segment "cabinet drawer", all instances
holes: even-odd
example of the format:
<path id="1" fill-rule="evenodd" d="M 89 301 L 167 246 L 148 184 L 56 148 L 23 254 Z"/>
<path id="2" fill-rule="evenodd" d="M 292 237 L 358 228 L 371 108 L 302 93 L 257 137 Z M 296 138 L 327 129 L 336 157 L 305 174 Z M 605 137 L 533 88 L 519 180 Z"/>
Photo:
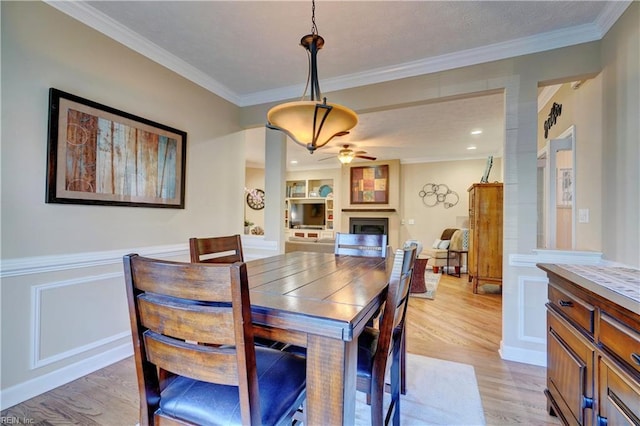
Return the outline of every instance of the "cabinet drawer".
<path id="1" fill-rule="evenodd" d="M 640 424 L 640 385 L 626 374 L 618 370 L 613 363 L 604 358 L 600 358 L 599 363 L 600 381 L 599 404 L 599 417 L 607 420 L 607 424 L 611 426 L 620 425 L 636 425 Z"/>
<path id="2" fill-rule="evenodd" d="M 590 418 L 592 405 L 593 397 L 593 385 L 592 377 L 594 369 L 595 353 L 590 343 L 579 333 L 572 331 L 572 327 L 556 313 L 548 310 L 547 315 L 548 332 L 547 337 L 547 389 L 555 404 L 559 409 L 563 423 L 583 425 L 589 422 L 585 421 Z"/>
<path id="3" fill-rule="evenodd" d="M 549 303 L 557 312 L 561 312 L 567 318 L 592 336 L 594 332 L 594 307 L 582 300 L 554 286 L 550 282 L 548 289 L 548 295 Z"/>
<path id="4" fill-rule="evenodd" d="M 621 323 L 608 315 L 603 311 L 600 316 L 599 333 L 599 342 L 606 348 L 621 359 L 624 363 L 640 374 L 640 333 Z"/>

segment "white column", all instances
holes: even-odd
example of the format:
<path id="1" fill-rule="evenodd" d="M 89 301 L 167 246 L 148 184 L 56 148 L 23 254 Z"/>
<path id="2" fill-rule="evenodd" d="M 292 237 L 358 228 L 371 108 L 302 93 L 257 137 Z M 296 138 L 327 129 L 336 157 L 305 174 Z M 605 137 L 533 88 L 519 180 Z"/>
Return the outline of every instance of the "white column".
<path id="1" fill-rule="evenodd" d="M 267 128 L 265 138 L 265 240 L 272 241 L 277 241 L 279 253 L 284 251 L 284 208 L 285 192 L 286 170 L 286 136 L 280 131 L 272 130 Z"/>

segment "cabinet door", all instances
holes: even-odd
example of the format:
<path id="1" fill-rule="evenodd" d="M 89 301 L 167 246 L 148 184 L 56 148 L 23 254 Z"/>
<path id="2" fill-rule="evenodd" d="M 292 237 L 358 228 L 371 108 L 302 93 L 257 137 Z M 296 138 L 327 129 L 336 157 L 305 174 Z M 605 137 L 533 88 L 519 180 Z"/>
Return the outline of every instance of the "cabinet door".
<path id="1" fill-rule="evenodd" d="M 547 314 L 548 331 L 547 348 L 547 390 L 557 415 L 563 419 L 564 423 L 572 425 L 592 425 L 593 387 L 594 351 L 586 340 L 565 321 L 548 309 Z"/>
<path id="2" fill-rule="evenodd" d="M 477 276 L 477 250 L 476 246 L 477 242 L 476 227 L 476 188 L 469 189 L 469 224 L 468 259 L 468 272 L 470 277 Z"/>
<path id="3" fill-rule="evenodd" d="M 609 426 L 628 425 L 640 425 L 640 386 L 638 382 L 615 366 L 615 363 L 606 358 L 599 358 L 599 394 L 598 398 L 599 402 L 598 424 L 601 425 L 605 424 Z"/>
<path id="4" fill-rule="evenodd" d="M 498 279 L 502 278 L 502 230 L 503 224 L 502 215 L 503 195 L 501 186 L 477 187 L 476 203 L 475 208 L 476 222 L 477 267 L 476 275 L 479 277 Z"/>

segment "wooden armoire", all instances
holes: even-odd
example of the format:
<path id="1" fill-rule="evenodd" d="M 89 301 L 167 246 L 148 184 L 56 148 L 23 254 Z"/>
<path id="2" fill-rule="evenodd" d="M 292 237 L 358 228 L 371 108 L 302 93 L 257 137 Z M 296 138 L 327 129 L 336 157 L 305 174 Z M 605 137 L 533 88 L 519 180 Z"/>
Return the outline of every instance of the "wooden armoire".
<path id="1" fill-rule="evenodd" d="M 469 281 L 473 283 L 473 292 L 478 293 L 478 286 L 487 283 L 502 285 L 502 261 L 503 251 L 502 246 L 503 210 L 503 183 L 479 183 L 473 185 L 468 189 L 469 195 L 469 238 L 468 263 Z"/>

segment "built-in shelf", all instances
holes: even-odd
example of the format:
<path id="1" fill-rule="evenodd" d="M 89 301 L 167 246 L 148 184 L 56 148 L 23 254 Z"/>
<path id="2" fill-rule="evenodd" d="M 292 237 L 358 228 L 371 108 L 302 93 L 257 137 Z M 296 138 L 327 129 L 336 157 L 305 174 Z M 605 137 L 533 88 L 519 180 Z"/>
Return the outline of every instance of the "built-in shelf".
<path id="1" fill-rule="evenodd" d="M 334 226 L 335 221 L 334 214 L 334 208 L 333 179 L 299 179 L 299 180 L 286 180 L 286 194 L 284 214 L 285 214 L 284 221 L 286 232 L 289 236 L 316 238 L 333 238 Z M 316 203 L 324 204 L 324 225 L 310 226 L 306 229 L 304 224 L 294 224 L 289 216 L 292 208 L 297 205 L 310 204 L 318 204 Z"/>
<path id="2" fill-rule="evenodd" d="M 342 209 L 342 212 L 396 212 L 396 209 L 390 208 L 386 209 L 376 208 L 346 208 Z"/>

